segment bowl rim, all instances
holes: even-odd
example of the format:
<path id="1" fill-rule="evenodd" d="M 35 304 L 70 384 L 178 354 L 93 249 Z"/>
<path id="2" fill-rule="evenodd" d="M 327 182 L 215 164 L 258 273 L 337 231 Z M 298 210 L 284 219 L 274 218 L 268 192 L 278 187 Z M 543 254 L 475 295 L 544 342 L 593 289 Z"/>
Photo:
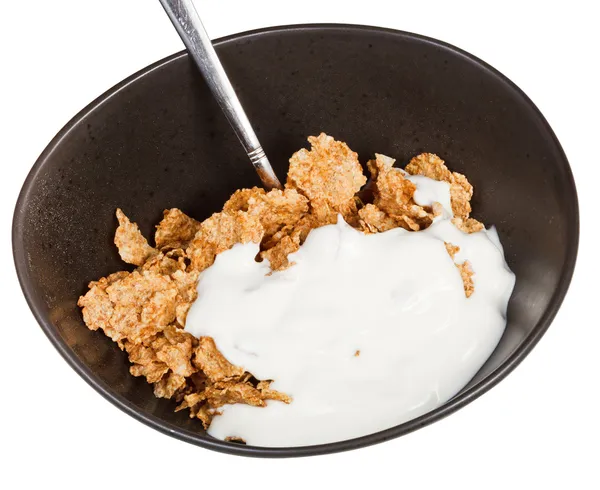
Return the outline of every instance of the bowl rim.
<path id="1" fill-rule="evenodd" d="M 109 385 L 101 380 L 83 363 L 63 340 L 58 332 L 46 318 L 38 303 L 33 285 L 28 273 L 28 260 L 25 252 L 20 245 L 26 224 L 23 220 L 25 206 L 37 176 L 45 163 L 66 136 L 85 118 L 122 90 L 151 73 L 187 55 L 185 50 L 166 57 L 134 73 L 103 93 L 80 111 L 59 131 L 39 156 L 26 178 L 17 200 L 13 216 L 12 231 L 13 256 L 19 283 L 31 311 L 47 337 L 65 360 L 83 379 L 107 400 L 135 419 L 163 433 L 192 444 L 224 453 L 254 457 L 295 457 L 327 454 L 365 447 L 404 435 L 437 421 L 455 412 L 485 393 L 508 375 L 529 353 L 549 327 L 564 299 L 572 278 L 577 258 L 579 239 L 579 207 L 574 179 L 566 156 L 557 138 L 546 119 L 527 95 L 509 79 L 490 65 L 467 52 L 450 44 L 426 36 L 388 28 L 364 25 L 336 23 L 309 23 L 284 25 L 255 29 L 233 34 L 213 40 L 213 44 L 217 46 L 250 37 L 294 31 L 321 31 L 368 32 L 391 35 L 433 45 L 465 58 L 498 78 L 517 94 L 538 118 L 556 148 L 559 164 L 570 189 L 573 220 L 568 240 L 566 258 L 557 287 L 553 294 L 548 307 L 527 338 L 502 364 L 487 377 L 439 407 L 419 417 L 388 429 L 356 438 L 324 444 L 294 447 L 263 447 L 235 444 L 197 434 L 150 414 L 144 413 L 122 396 L 112 391 Z"/>

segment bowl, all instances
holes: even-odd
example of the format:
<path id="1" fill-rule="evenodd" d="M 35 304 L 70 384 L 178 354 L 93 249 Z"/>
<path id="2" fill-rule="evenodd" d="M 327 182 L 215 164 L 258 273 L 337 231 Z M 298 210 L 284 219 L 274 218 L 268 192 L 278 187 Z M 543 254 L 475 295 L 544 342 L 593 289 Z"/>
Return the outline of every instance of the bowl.
<path id="1" fill-rule="evenodd" d="M 261 185 L 237 139 L 185 51 L 151 65 L 109 90 L 76 115 L 55 137 L 36 162 L 26 180 L 16 206 L 13 225 L 13 249 L 16 268 L 25 297 L 40 326 L 68 363 L 98 392 L 129 415 L 166 434 L 213 450 L 250 456 L 277 457 L 312 455 L 353 449 L 401 436 L 449 415 L 490 389 L 520 363 L 548 328 L 567 291 L 576 259 L 579 229 L 576 191 L 568 162 L 552 129 L 528 97 L 503 75 L 474 56 L 445 43 L 413 34 L 380 28 L 345 25 L 301 25 L 270 28 L 233 35 L 215 41 L 216 49 L 278 175 L 285 175 L 290 154 L 306 144 L 306 137 L 324 131 L 349 144 L 364 164 L 376 151 L 404 161 L 423 151 L 438 153 L 453 170 L 466 174 L 474 186 L 473 216 L 498 228 L 508 263 L 518 278 L 509 304 L 507 329 L 491 357 L 463 390 L 444 405 L 414 420 L 371 435 L 323 445 L 287 448 L 251 447 L 208 437 L 198 421 L 174 410 L 174 401 L 154 398 L 150 384 L 129 374 L 127 357 L 107 336 L 86 329 L 76 302 L 89 281 L 125 268 L 112 242 L 116 227 L 115 208 L 122 207 L 148 237 L 165 208 L 177 207 L 200 220 L 217 211 L 236 188 Z"/>

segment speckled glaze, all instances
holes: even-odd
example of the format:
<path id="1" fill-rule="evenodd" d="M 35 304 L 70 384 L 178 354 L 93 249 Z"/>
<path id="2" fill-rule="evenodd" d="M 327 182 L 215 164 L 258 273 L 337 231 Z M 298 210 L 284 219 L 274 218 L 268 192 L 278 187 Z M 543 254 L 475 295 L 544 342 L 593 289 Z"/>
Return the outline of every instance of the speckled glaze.
<path id="1" fill-rule="evenodd" d="M 18 275 L 29 305 L 46 334 L 72 367 L 106 398 L 137 419 L 165 433 L 200 446 L 231 453 L 269 457 L 314 455 L 356 448 L 400 436 L 446 416 L 488 390 L 516 366 L 545 332 L 561 303 L 570 282 L 577 251 L 579 227 L 576 191 L 566 157 L 547 122 L 528 98 L 510 81 L 480 60 L 447 44 L 412 34 L 376 28 L 341 25 L 307 25 L 274 28 L 239 34 L 215 41 L 216 48 L 279 178 L 285 177 L 289 155 L 306 144 L 306 136 L 324 131 L 348 143 L 364 163 L 376 151 L 404 161 L 423 150 L 439 154 L 452 169 L 466 174 L 475 187 L 474 216 L 498 228 L 508 263 L 518 279 L 509 305 L 507 330 L 494 354 L 464 390 L 445 405 L 417 419 L 373 435 L 332 444 L 294 448 L 256 448 L 212 439 L 183 412 L 174 413 L 175 402 L 156 399 L 146 381 L 130 376 L 126 356 L 104 334 L 86 329 L 75 302 L 90 280 L 124 268 L 112 243 L 116 222 L 113 211 L 120 206 L 148 237 L 165 208 L 178 207 L 200 220 L 218 210 L 235 189 L 260 184 L 240 145 L 186 53 L 179 53 L 142 70 L 98 98 L 65 126 L 41 155 L 26 180 L 16 207 L 13 226 L 13 247 Z"/>

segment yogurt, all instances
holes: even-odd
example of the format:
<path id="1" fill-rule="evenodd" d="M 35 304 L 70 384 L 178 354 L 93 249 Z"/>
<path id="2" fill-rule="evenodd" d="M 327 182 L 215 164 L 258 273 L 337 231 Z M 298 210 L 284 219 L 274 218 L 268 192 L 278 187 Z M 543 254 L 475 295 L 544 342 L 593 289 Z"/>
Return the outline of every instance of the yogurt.
<path id="1" fill-rule="evenodd" d="M 208 432 L 216 438 L 241 437 L 250 445 L 276 447 L 320 444 L 344 440 L 387 429 L 426 413 L 447 401 L 469 382 L 496 347 L 506 325 L 506 307 L 516 279 L 505 262 L 499 241 L 493 229 L 465 235 L 451 223 L 449 188 L 417 179 L 417 199 L 442 202 L 445 214 L 424 231 L 410 233 L 400 228 L 369 236 L 348 226 L 339 216 L 338 223 L 313 230 L 299 251 L 289 257 L 296 264 L 284 271 L 271 273 L 268 262 L 257 263 L 258 244 L 239 244 L 218 256 L 214 264 L 200 275 L 198 297 L 187 316 L 186 330 L 196 336 L 212 336 L 224 357 L 262 379 L 275 380 L 271 387 L 293 397 L 290 404 L 270 400 L 264 408 L 238 404 L 223 406 L 221 415 L 214 418 Z M 469 259 L 474 271 L 474 292 L 469 299 L 465 296 L 462 279 L 455 264 Z M 444 241 L 461 247 L 453 260 L 447 253 Z"/>

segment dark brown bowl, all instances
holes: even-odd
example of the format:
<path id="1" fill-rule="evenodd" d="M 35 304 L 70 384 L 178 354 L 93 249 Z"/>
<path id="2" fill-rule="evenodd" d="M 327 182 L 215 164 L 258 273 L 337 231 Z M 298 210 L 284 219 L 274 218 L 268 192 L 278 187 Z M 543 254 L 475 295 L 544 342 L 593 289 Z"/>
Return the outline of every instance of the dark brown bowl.
<path id="1" fill-rule="evenodd" d="M 217 210 L 235 189 L 260 184 L 243 150 L 186 53 L 178 53 L 135 74 L 94 101 L 67 124 L 44 151 L 29 174 L 16 205 L 13 227 L 13 247 L 17 272 L 26 298 L 43 331 L 71 366 L 102 395 L 130 415 L 156 429 L 190 443 L 220 451 L 251 456 L 281 457 L 321 454 L 361 447 L 403 435 L 448 415 L 478 397 L 505 377 L 529 352 L 549 326 L 567 291 L 576 259 L 579 224 L 576 192 L 568 162 L 548 123 L 524 93 L 489 65 L 454 47 L 422 36 L 378 28 L 342 25 L 303 25 L 272 28 L 229 36 L 214 43 L 277 174 L 285 176 L 289 155 L 305 144 L 305 137 L 324 131 L 350 144 L 364 163 L 376 151 L 404 161 L 423 150 L 440 154 L 454 170 L 465 173 L 475 186 L 474 216 L 498 228 L 508 263 L 518 278 L 508 311 L 508 327 L 496 350 L 469 385 L 443 406 L 407 423 L 365 437 L 323 445 L 291 448 L 268 448 L 245 446 L 213 439 L 184 413 L 173 413 L 174 402 L 156 399 L 146 381 L 129 375 L 126 356 L 103 333 L 88 331 L 75 304 L 90 280 L 124 268 L 111 241 L 116 227 L 114 209 L 121 206 L 149 237 L 164 208 L 176 207 L 201 220 Z"/>

